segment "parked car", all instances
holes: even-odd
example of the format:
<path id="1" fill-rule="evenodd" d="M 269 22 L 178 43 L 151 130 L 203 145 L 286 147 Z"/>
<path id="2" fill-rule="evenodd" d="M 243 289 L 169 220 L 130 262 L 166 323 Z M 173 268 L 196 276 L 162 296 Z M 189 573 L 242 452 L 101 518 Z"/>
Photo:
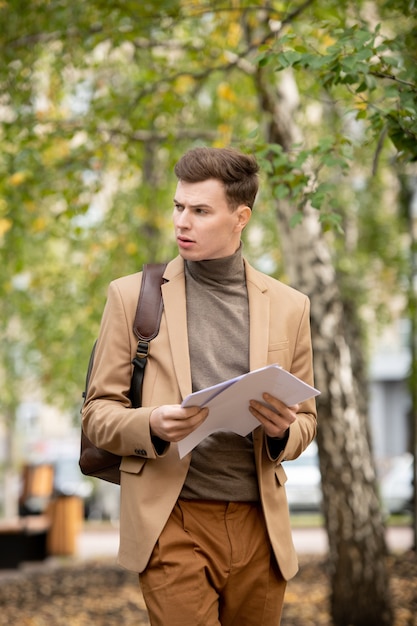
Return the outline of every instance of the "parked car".
<path id="1" fill-rule="evenodd" d="M 285 461 L 283 465 L 288 478 L 286 485 L 287 498 L 291 512 L 312 511 L 319 511 L 321 507 L 322 495 L 317 444 L 314 440 L 303 453 L 296 460 Z M 390 468 L 380 481 L 380 496 L 383 510 L 391 514 L 396 514 L 413 510 L 413 457 L 409 452 L 391 459 Z"/>
<path id="2" fill-rule="evenodd" d="M 380 491 L 383 508 L 388 512 L 392 514 L 400 513 L 412 510 L 413 494 L 413 457 L 411 453 L 406 453 L 392 459 L 391 466 L 387 473 L 383 477 L 380 482 Z"/>
<path id="3" fill-rule="evenodd" d="M 283 464 L 288 479 L 286 483 L 286 490 L 289 507 L 291 512 L 306 511 L 319 511 L 321 506 L 322 499 L 321 482 L 317 445 L 314 440 L 297 459 L 286 461 Z"/>
<path id="4" fill-rule="evenodd" d="M 55 461 L 54 466 L 55 470 L 54 485 L 54 489 L 57 495 L 70 496 L 77 496 L 87 501 L 91 497 L 93 490 L 92 481 L 86 478 L 80 471 L 78 463 L 78 456 L 63 456 Z"/>

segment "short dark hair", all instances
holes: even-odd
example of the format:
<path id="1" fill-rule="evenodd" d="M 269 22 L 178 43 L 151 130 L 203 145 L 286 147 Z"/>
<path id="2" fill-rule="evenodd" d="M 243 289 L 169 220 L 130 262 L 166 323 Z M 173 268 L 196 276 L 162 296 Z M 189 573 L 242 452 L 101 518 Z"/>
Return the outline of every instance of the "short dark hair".
<path id="1" fill-rule="evenodd" d="M 175 166 L 174 171 L 178 179 L 189 183 L 200 182 L 210 179 L 217 179 L 224 184 L 226 197 L 231 208 L 234 209 L 243 204 L 252 208 L 255 200 L 259 185 L 258 176 L 259 167 L 255 157 L 242 153 L 235 149 L 226 148 L 198 147 L 190 150 L 184 154 Z"/>

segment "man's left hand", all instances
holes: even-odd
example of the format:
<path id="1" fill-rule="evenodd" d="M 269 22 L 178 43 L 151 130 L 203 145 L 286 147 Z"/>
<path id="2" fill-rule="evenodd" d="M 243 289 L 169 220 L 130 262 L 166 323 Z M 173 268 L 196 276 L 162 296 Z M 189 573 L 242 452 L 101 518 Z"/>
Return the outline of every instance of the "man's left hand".
<path id="1" fill-rule="evenodd" d="M 266 433 L 269 437 L 278 438 L 283 438 L 290 425 L 297 419 L 296 415 L 299 408 L 298 404 L 291 406 L 287 406 L 278 399 L 267 393 L 263 393 L 264 402 L 254 400 L 250 400 L 249 409 L 253 416 L 257 418 L 264 427 Z"/>

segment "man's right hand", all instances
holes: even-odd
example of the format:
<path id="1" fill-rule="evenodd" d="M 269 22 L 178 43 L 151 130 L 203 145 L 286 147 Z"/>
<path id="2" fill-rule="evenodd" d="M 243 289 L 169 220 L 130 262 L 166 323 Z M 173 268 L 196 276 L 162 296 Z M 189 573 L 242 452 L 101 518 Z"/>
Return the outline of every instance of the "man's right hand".
<path id="1" fill-rule="evenodd" d="M 154 409 L 150 416 L 150 426 L 151 434 L 165 441 L 172 442 L 177 442 L 181 440 L 196 429 L 206 418 L 210 410 L 205 407 L 187 407 L 185 408 L 178 405 L 163 405 Z"/>

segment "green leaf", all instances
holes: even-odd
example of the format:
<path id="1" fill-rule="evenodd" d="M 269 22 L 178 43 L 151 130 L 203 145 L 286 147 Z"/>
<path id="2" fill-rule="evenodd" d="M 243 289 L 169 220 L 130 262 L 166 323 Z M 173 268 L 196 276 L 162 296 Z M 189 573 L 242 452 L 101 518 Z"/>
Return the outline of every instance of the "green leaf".
<path id="1" fill-rule="evenodd" d="M 290 227 L 293 228 L 294 228 L 301 223 L 304 217 L 303 213 L 300 211 L 298 211 L 291 216 L 290 221 Z"/>
<path id="2" fill-rule="evenodd" d="M 281 200 L 288 197 L 290 193 L 290 190 L 288 186 L 283 184 L 279 184 L 273 187 L 273 195 L 276 199 Z"/>

